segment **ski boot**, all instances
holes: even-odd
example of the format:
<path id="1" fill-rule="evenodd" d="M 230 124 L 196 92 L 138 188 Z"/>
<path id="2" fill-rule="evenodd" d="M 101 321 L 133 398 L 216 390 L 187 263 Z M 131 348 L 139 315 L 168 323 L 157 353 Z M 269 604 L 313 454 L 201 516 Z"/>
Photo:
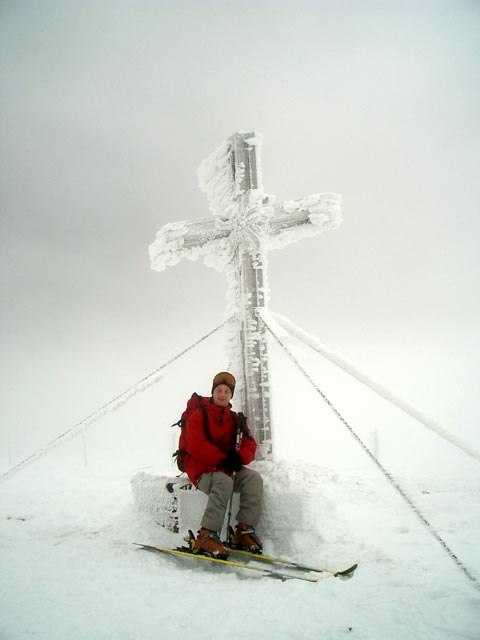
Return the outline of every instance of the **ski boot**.
<path id="1" fill-rule="evenodd" d="M 197 554 L 204 554 L 215 558 L 226 559 L 228 556 L 228 548 L 221 542 L 217 533 L 204 528 L 202 528 L 199 532 L 194 544 L 192 551 Z"/>
<path id="2" fill-rule="evenodd" d="M 230 545 L 233 549 L 246 550 L 254 553 L 261 554 L 263 551 L 263 546 L 262 542 L 256 533 L 254 527 L 249 526 L 238 522 L 235 533 L 231 527 L 229 537 L 230 541 Z"/>

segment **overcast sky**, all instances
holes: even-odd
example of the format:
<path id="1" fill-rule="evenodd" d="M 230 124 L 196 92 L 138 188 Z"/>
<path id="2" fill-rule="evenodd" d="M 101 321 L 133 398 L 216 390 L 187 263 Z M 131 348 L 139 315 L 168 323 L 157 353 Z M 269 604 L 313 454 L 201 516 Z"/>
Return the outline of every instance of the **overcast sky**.
<path id="1" fill-rule="evenodd" d="M 208 214 L 206 196 L 198 189 L 196 170 L 201 161 L 235 131 L 263 132 L 262 164 L 265 190 L 281 201 L 323 191 L 339 192 L 344 198 L 344 223 L 337 229 L 270 254 L 271 308 L 290 318 L 433 417 L 478 446 L 479 301 L 479 153 L 480 3 L 474 0 L 158 1 L 151 0 L 3 1 L 0 6 L 1 80 L 2 416 L 0 439 L 30 437 L 37 447 L 158 366 L 220 322 L 224 312 L 225 277 L 200 263 L 184 262 L 164 273 L 150 271 L 148 247 L 164 223 Z M 205 351 L 200 372 L 210 378 L 222 362 Z M 189 373 L 186 363 L 181 375 L 190 389 Z"/>

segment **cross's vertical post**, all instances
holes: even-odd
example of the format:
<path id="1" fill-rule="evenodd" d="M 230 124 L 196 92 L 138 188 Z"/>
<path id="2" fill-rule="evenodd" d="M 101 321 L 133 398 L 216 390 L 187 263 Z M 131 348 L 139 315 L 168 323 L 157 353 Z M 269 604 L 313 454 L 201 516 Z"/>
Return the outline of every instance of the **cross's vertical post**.
<path id="1" fill-rule="evenodd" d="M 259 458 L 263 460 L 271 459 L 272 445 L 270 418 L 270 402 L 267 342 L 264 326 L 258 316 L 258 311 L 266 307 L 264 280 L 264 256 L 261 247 L 239 245 L 237 249 L 237 274 L 236 278 L 239 283 L 239 305 L 240 316 L 238 340 L 242 346 L 243 357 L 241 362 L 243 382 L 243 400 L 251 429 L 259 445 Z M 255 134 L 236 133 L 231 137 L 232 147 L 232 168 L 237 191 L 241 193 L 240 216 L 246 216 L 250 201 L 249 194 L 255 190 L 263 189 L 260 168 L 259 147 L 248 142 Z"/>

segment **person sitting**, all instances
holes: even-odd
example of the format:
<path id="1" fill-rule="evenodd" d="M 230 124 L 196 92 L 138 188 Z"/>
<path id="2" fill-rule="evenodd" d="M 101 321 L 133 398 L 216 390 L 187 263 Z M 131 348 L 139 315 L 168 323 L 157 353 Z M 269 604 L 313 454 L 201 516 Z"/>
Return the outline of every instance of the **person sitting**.
<path id="1" fill-rule="evenodd" d="M 205 404 L 203 409 L 197 409 L 188 417 L 186 425 L 186 453 L 184 465 L 188 477 L 198 489 L 208 495 L 208 502 L 203 515 L 193 551 L 215 557 L 224 558 L 228 557 L 228 546 L 220 541 L 220 536 L 228 503 L 234 491 L 240 493 L 240 500 L 235 531 L 230 538 L 230 543 L 233 548 L 245 549 L 257 553 L 262 553 L 262 542 L 254 530 L 260 518 L 263 489 L 263 480 L 258 472 L 245 466 L 254 460 L 257 444 L 246 423 L 242 424 L 243 415 L 235 413 L 230 402 L 233 396 L 236 382 L 234 376 L 228 372 L 220 372 L 213 379 L 210 401 Z M 204 427 L 205 411 L 208 422 L 208 429 Z"/>

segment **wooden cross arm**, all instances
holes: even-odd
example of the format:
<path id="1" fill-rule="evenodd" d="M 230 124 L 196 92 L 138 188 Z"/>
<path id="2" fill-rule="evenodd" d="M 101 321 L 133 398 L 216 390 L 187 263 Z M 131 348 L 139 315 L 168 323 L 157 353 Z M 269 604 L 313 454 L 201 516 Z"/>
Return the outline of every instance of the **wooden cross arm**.
<path id="1" fill-rule="evenodd" d="M 215 216 L 204 218 L 199 218 L 165 225 L 157 232 L 155 241 L 149 246 L 149 253 L 151 261 L 151 269 L 161 271 L 176 264 L 183 258 L 194 260 L 207 251 L 209 244 L 229 236 L 231 230 L 218 228 Z"/>
<path id="2" fill-rule="evenodd" d="M 265 220 L 255 232 L 260 231 L 258 248 L 270 249 L 279 248 L 305 237 L 311 237 L 325 230 L 336 228 L 341 222 L 341 196 L 333 193 L 319 193 L 299 200 L 286 202 L 276 205 L 256 205 L 250 210 L 263 212 Z M 211 266 L 221 269 L 223 261 L 228 260 L 231 252 L 225 250 L 225 244 L 218 241 L 227 240 L 235 228 L 235 222 L 221 216 L 212 216 L 205 218 L 199 218 L 165 225 L 158 231 L 155 242 L 149 247 L 152 270 L 161 271 L 176 264 L 183 258 L 194 260 L 205 254 L 211 254 L 209 262 Z M 216 256 L 211 243 L 216 243 Z"/>
<path id="3" fill-rule="evenodd" d="M 280 248 L 292 242 L 305 237 L 311 237 L 323 231 L 336 228 L 342 221 L 341 207 L 342 199 L 339 194 L 331 193 L 320 193 L 311 195 L 299 200 L 284 202 L 273 207 L 274 211 L 269 221 L 268 235 L 271 239 L 271 248 Z"/>

